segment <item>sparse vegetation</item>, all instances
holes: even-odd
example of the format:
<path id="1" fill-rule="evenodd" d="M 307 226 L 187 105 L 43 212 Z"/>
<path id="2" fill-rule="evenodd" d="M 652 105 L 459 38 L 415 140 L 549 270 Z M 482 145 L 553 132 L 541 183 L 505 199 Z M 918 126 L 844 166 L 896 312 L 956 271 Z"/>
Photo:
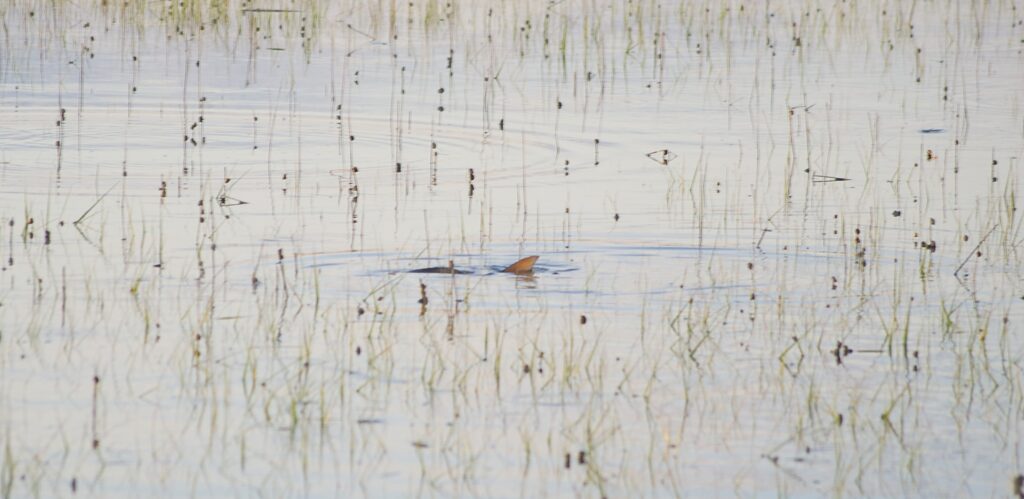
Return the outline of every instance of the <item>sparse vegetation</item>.
<path id="1" fill-rule="evenodd" d="M 537 0 L 496 1 L 142 0 L 0 1 L 0 497 L 126 496 L 557 496 L 620 497 L 740 495 L 881 496 L 1020 496 L 1024 361 L 1024 234 L 1016 200 L 1024 147 L 1024 6 L 1015 0 L 810 2 Z"/>

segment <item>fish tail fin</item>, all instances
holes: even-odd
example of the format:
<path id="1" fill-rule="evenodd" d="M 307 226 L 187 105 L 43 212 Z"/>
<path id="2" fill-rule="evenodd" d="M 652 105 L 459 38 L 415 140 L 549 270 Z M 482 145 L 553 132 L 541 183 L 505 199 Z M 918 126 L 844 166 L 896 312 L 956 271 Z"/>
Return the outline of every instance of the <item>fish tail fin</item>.
<path id="1" fill-rule="evenodd" d="M 539 258 L 540 257 L 535 255 L 533 256 L 529 256 L 519 260 L 505 268 L 501 271 L 506 273 L 525 274 L 532 272 L 534 265 Z"/>

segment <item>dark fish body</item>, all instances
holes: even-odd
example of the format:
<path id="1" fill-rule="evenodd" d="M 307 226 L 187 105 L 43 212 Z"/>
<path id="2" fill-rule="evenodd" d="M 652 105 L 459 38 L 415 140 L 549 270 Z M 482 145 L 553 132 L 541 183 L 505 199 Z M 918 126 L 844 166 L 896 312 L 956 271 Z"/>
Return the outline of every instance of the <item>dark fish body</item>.
<path id="1" fill-rule="evenodd" d="M 535 263 L 539 258 L 539 256 L 530 256 L 517 261 L 501 270 L 501 272 L 522 275 L 531 274 Z M 408 273 L 439 274 L 459 275 L 472 274 L 475 272 L 455 268 L 453 262 L 449 261 L 449 265 L 442 267 L 431 267 L 412 270 Z"/>
<path id="2" fill-rule="evenodd" d="M 471 274 L 474 272 L 458 269 L 454 267 L 430 267 L 426 268 L 417 269 L 409 271 L 409 273 L 438 274 Z"/>

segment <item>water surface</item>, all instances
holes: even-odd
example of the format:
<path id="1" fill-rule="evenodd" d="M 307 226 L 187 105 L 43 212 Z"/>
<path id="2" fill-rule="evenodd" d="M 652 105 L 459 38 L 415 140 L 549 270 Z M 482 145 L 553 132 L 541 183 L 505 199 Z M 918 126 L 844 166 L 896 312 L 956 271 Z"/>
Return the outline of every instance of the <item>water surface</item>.
<path id="1" fill-rule="evenodd" d="M 0 6 L 0 490 L 2 496 L 520 496 L 1011 496 L 1022 469 L 1022 237 L 1017 192 L 1024 141 L 1024 17 L 1014 2 L 825 2 L 783 3 L 627 1 L 403 2 L 51 2 L 16 0 Z M 532 277 L 488 273 L 528 255 L 541 255 Z M 480 272 L 454 276 L 407 273 L 449 262 Z"/>

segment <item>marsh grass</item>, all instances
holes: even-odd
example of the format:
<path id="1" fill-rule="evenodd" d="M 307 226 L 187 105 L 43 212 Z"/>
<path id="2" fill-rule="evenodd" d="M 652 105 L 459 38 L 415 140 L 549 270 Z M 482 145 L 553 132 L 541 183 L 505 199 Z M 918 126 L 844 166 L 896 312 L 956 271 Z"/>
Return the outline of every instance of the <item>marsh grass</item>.
<path id="1" fill-rule="evenodd" d="M 333 495 L 630 496 L 750 494 L 807 495 L 1006 495 L 1018 476 L 1021 405 L 1021 224 L 1018 203 L 1022 13 L 1012 2 L 949 2 L 923 7 L 912 2 L 802 3 L 596 1 L 441 2 L 204 1 L 75 3 L 16 0 L 0 5 L 0 371 L 0 496 L 126 495 Z M 532 275 L 411 275 L 405 271 L 451 260 L 479 269 L 499 268 L 527 255 L 542 255 Z"/>

